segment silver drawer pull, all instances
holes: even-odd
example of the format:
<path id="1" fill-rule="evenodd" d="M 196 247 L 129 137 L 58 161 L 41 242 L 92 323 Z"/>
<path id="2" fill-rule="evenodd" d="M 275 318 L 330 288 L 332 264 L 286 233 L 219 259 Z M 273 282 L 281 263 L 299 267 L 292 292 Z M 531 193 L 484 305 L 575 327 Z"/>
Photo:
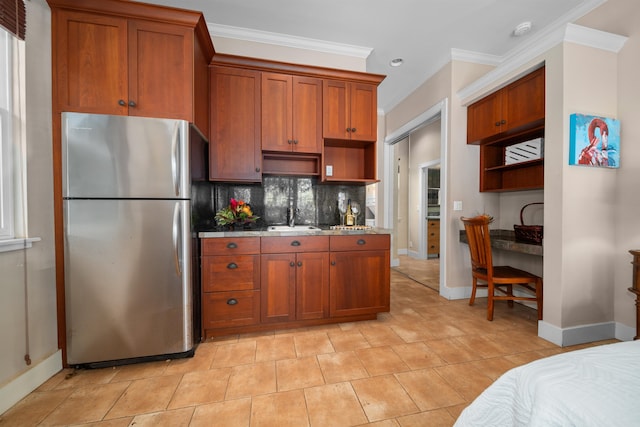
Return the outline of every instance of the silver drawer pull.
<path id="1" fill-rule="evenodd" d="M 366 243 L 367 242 L 363 239 L 359 239 L 357 242 L 358 245 L 365 245 Z"/>
<path id="2" fill-rule="evenodd" d="M 301 243 L 299 241 L 295 240 L 291 242 L 291 246 L 301 246 Z"/>
<path id="3" fill-rule="evenodd" d="M 232 242 L 228 243 L 226 247 L 230 249 L 232 249 L 237 248 L 237 244 L 235 242 Z"/>
<path id="4" fill-rule="evenodd" d="M 234 298 L 230 298 L 232 299 L 227 300 L 227 304 L 230 305 L 234 305 L 238 304 L 238 300 Z"/>
<path id="5" fill-rule="evenodd" d="M 236 263 L 232 262 L 227 265 L 228 270 L 229 269 L 237 269 L 238 267 L 238 265 Z"/>

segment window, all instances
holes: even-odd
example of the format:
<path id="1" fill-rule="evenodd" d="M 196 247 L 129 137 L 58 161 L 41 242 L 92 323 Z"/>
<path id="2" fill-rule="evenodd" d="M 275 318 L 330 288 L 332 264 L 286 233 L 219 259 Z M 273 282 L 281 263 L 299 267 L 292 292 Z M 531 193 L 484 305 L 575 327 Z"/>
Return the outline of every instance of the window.
<path id="1" fill-rule="evenodd" d="M 26 174 L 26 157 L 25 122 L 26 114 L 24 102 L 25 94 L 26 8 L 23 0 L 0 0 L 0 252 L 29 248 L 33 242 L 41 239 L 27 237 Z"/>
<path id="2" fill-rule="evenodd" d="M 0 239 L 11 239 L 15 237 L 13 216 L 14 208 L 13 174 L 14 175 L 12 150 L 13 142 L 13 135 L 11 123 L 13 98 L 12 71 L 13 36 L 0 27 Z"/>

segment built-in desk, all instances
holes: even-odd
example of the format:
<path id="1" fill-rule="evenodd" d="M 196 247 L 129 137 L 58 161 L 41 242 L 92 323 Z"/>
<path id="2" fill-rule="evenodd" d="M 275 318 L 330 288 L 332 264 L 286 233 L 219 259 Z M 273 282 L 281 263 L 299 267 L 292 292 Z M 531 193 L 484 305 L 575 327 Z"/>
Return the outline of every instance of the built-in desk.
<path id="1" fill-rule="evenodd" d="M 522 253 L 539 256 L 543 256 L 543 249 L 542 245 L 529 244 L 516 241 L 515 236 L 515 232 L 512 230 L 500 230 L 490 230 L 491 244 L 492 248 Z M 460 230 L 460 242 L 467 243 L 468 245 L 468 241 L 465 230 Z"/>

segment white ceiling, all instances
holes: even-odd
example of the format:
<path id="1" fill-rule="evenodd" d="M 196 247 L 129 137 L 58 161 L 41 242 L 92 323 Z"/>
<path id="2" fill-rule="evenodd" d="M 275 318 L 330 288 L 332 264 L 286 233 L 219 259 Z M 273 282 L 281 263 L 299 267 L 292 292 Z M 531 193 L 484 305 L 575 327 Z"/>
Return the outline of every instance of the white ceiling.
<path id="1" fill-rule="evenodd" d="M 209 27 L 237 27 L 239 34 L 249 34 L 253 31 L 256 37 L 269 36 L 268 40 L 293 38 L 302 47 L 306 45 L 313 49 L 330 46 L 367 48 L 363 52 L 370 52 L 366 60 L 366 72 L 387 75 L 378 90 L 378 107 L 387 113 L 456 55 L 497 65 L 512 52 L 532 43 L 569 22 L 573 22 L 607 0 L 279 0 L 142 0 L 143 2 L 201 11 Z M 517 24 L 526 21 L 532 22 L 532 30 L 523 37 L 514 37 L 512 33 Z M 389 66 L 390 60 L 398 57 L 404 58 L 404 66 L 393 68 Z M 348 50 L 358 54 L 362 49 Z"/>

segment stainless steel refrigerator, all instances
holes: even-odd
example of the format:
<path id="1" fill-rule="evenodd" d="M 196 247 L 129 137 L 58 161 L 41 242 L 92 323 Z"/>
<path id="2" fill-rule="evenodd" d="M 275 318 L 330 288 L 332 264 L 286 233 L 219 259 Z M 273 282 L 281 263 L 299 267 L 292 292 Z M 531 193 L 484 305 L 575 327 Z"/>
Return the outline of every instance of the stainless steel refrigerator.
<path id="1" fill-rule="evenodd" d="M 193 310 L 194 289 L 192 284 L 191 251 L 189 137 L 193 134 L 188 121 L 74 113 L 62 113 L 62 138 L 65 292 L 67 359 L 69 365 L 106 366 L 156 358 L 189 356 L 193 354 L 195 344 Z"/>

